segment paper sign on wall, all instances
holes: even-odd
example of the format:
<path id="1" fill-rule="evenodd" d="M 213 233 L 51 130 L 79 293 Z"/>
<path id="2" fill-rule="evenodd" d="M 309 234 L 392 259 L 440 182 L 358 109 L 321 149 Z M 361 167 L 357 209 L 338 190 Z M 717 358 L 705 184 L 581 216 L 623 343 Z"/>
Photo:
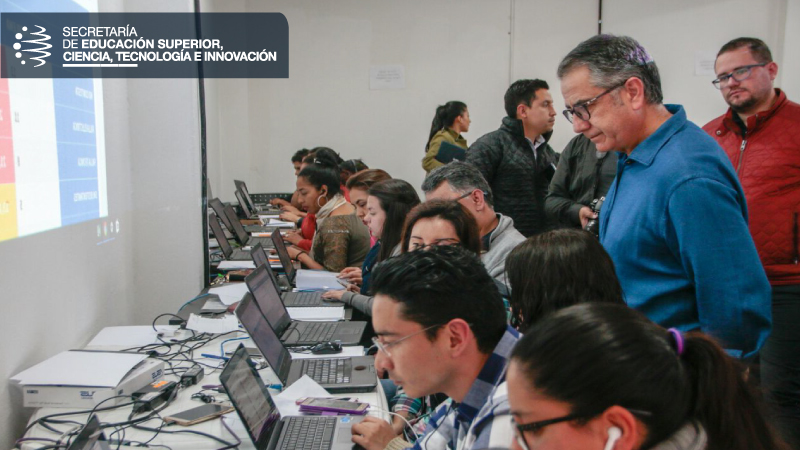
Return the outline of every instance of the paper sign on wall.
<path id="1" fill-rule="evenodd" d="M 379 66 L 370 66 L 370 90 L 380 90 L 405 89 L 405 84 L 404 65 L 381 65 Z"/>
<path id="2" fill-rule="evenodd" d="M 714 65 L 716 57 L 716 52 L 698 51 L 695 54 L 695 76 L 706 76 L 715 77 L 716 74 L 714 69 Z"/>

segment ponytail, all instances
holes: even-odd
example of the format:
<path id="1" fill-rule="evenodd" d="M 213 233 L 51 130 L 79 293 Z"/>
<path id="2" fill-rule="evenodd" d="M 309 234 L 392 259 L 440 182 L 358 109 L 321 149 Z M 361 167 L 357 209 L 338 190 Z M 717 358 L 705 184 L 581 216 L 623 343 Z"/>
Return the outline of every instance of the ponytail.
<path id="1" fill-rule="evenodd" d="M 519 366 L 531 385 L 548 397 L 571 405 L 571 413 L 588 421 L 615 405 L 626 408 L 647 428 L 647 438 L 640 448 L 649 449 L 669 438 L 684 425 L 694 423 L 702 425 L 708 436 L 708 450 L 787 450 L 767 424 L 763 408 L 743 378 L 741 366 L 727 355 L 713 340 L 698 332 L 691 332 L 684 335 L 673 329 L 667 330 L 653 323 L 640 313 L 622 305 L 603 303 L 583 303 L 559 310 L 538 321 L 518 343 L 512 353 L 512 358 Z"/>
<path id="2" fill-rule="evenodd" d="M 458 117 L 463 114 L 467 107 L 465 103 L 458 101 L 450 101 L 443 105 L 438 106 L 432 122 L 428 140 L 425 149 L 426 153 L 434 135 L 444 128 L 452 127 L 453 124 Z"/>
<path id="3" fill-rule="evenodd" d="M 697 421 L 702 424 L 708 435 L 708 450 L 756 450 L 789 449 L 780 440 L 765 418 L 765 410 L 763 404 L 745 379 L 743 365 L 729 356 L 710 338 L 699 332 L 690 332 L 683 336 L 685 347 L 681 359 L 687 371 L 694 396 L 694 409 L 692 414 Z"/>
<path id="4" fill-rule="evenodd" d="M 341 192 L 340 183 L 341 185 L 339 166 L 335 152 L 327 148 L 323 148 L 315 152 L 312 156 L 308 157 L 303 161 L 309 164 L 298 174 L 298 178 L 303 177 L 313 186 L 319 190 L 323 185 L 327 187 L 327 198 L 329 199 Z"/>

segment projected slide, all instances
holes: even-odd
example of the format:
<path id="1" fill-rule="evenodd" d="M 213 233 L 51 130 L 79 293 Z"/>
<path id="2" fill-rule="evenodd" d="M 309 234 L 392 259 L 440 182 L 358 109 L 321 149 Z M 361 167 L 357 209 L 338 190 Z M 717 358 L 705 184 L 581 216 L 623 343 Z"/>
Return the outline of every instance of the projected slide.
<path id="1" fill-rule="evenodd" d="M 36 233 L 72 224 L 108 216 L 104 133 L 102 84 L 100 79 L 13 79 L 0 79 L 0 241 Z M 43 0 L 30 0 L 20 1 L 0 0 L 0 27 L 19 26 L 3 20 L 3 12 L 97 12 L 97 1 Z M 0 51 L 0 57 L 14 57 L 14 49 L 3 47 Z"/>

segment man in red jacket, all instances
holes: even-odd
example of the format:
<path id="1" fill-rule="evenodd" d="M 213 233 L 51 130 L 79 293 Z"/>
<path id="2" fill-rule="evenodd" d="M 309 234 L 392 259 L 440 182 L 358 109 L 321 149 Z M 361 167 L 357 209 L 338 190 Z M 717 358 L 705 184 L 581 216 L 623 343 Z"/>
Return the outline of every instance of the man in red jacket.
<path id="1" fill-rule="evenodd" d="M 800 207 L 800 105 L 788 100 L 784 92 L 772 86 L 779 69 L 764 41 L 753 38 L 739 38 L 726 43 L 718 53 L 715 65 L 716 79 L 713 83 L 730 107 L 726 114 L 706 124 L 704 130 L 716 139 L 732 161 L 744 190 L 750 215 L 749 228 L 773 290 L 773 330 L 760 353 L 762 384 L 767 399 L 775 409 L 776 421 L 784 438 L 795 448 L 800 448 L 800 263 L 800 247 L 798 243 Z"/>

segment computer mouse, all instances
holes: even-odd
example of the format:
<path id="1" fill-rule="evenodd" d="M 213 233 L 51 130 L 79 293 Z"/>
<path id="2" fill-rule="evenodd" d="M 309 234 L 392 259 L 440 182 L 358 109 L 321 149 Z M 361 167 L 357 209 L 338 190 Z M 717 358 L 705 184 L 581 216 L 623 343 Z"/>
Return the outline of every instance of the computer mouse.
<path id="1" fill-rule="evenodd" d="M 316 345 L 311 348 L 311 354 L 333 354 L 342 352 L 342 347 L 340 343 L 336 342 L 324 342 Z"/>

